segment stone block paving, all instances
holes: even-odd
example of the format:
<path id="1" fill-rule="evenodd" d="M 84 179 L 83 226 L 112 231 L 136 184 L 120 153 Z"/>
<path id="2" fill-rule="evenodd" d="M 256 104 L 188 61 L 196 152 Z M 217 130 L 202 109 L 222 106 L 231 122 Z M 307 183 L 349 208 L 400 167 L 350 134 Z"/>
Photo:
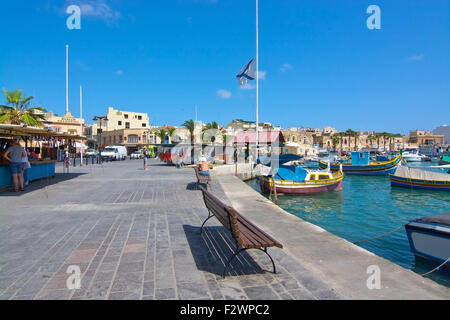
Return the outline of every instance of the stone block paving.
<path id="1" fill-rule="evenodd" d="M 208 221 L 202 235 L 199 234 L 201 224 L 208 214 L 200 192 L 196 187 L 194 170 L 189 168 L 179 169 L 159 164 L 156 160 L 149 162 L 149 170 L 143 172 L 140 161 L 115 162 L 102 165 L 72 168 L 70 175 L 58 174 L 54 180 L 44 180 L 33 183 L 27 192 L 18 196 L 5 193 L 0 194 L 0 299 L 84 300 L 187 299 L 191 300 L 252 299 L 339 299 L 344 298 L 315 277 L 300 263 L 283 250 L 276 248 L 269 249 L 277 267 L 277 274 L 273 274 L 271 261 L 262 251 L 252 250 L 241 253 L 233 262 L 225 279 L 221 277 L 225 262 L 233 254 L 234 242 L 224 228 L 213 218 Z M 80 289 L 68 289 L 68 283 L 73 283 L 73 274 L 67 272 L 70 266 L 76 266 L 81 273 Z M 224 201 L 229 201 L 218 180 L 211 183 L 211 191 Z"/>

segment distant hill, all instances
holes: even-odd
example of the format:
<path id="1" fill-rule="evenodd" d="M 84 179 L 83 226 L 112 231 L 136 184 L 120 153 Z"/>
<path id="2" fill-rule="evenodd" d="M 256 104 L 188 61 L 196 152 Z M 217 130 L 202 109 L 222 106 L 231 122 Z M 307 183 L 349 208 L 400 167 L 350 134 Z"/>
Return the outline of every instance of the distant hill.
<path id="1" fill-rule="evenodd" d="M 445 125 L 435 128 L 432 133 L 436 135 L 444 135 L 445 137 L 445 142 L 446 144 L 450 144 L 450 125 Z"/>

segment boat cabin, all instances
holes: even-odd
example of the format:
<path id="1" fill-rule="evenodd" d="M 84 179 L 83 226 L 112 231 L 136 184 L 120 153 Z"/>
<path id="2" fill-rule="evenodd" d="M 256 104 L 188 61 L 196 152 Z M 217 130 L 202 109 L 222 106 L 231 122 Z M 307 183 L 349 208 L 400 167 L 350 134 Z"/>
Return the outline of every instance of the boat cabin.
<path id="1" fill-rule="evenodd" d="M 315 170 L 317 171 L 311 171 L 307 170 L 302 167 L 298 166 L 281 166 L 277 171 L 274 177 L 275 179 L 291 181 L 299 182 L 312 181 L 321 181 L 323 180 L 334 179 L 331 172 Z"/>
<path id="2" fill-rule="evenodd" d="M 369 165 L 370 163 L 370 152 L 366 151 L 361 151 L 359 152 L 352 152 L 351 155 L 351 161 L 352 165 Z"/>

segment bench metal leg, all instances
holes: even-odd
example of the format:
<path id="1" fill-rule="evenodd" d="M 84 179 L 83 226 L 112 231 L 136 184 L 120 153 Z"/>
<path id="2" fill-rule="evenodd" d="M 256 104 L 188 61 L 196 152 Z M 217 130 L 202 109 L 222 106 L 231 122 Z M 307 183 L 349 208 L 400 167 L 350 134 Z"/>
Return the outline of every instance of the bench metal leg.
<path id="1" fill-rule="evenodd" d="M 275 264 L 272 258 L 269 253 L 268 254 L 267 248 L 261 249 L 260 247 L 259 250 L 260 250 L 266 253 L 266 254 L 270 259 L 272 263 L 273 267 L 273 273 L 275 274 L 277 273 L 276 270 Z"/>
<path id="2" fill-rule="evenodd" d="M 225 268 L 222 275 L 222 278 L 225 278 L 225 275 L 228 268 L 231 262 L 237 255 L 246 250 L 248 250 L 248 248 L 242 248 L 238 250 L 233 254 L 233 255 L 227 262 L 225 266 Z M 272 263 L 273 267 L 273 273 L 275 274 L 277 273 L 276 270 L 275 264 L 272 258 L 269 253 L 268 254 L 267 248 L 262 249 L 260 248 L 256 248 L 258 249 L 266 253 L 266 254 L 270 259 Z"/>
<path id="3" fill-rule="evenodd" d="M 247 250 L 247 248 L 241 248 L 240 250 L 236 251 L 233 255 L 227 262 L 224 269 L 222 276 L 222 278 L 225 278 L 225 275 L 228 268 L 231 262 L 237 255 L 243 251 Z"/>
<path id="4" fill-rule="evenodd" d="M 208 217 L 206 219 L 203 223 L 201 227 L 200 234 L 201 236 L 203 228 L 205 224 L 208 220 L 214 216 L 215 215 L 211 214 L 210 210 L 208 213 L 209 213 Z"/>

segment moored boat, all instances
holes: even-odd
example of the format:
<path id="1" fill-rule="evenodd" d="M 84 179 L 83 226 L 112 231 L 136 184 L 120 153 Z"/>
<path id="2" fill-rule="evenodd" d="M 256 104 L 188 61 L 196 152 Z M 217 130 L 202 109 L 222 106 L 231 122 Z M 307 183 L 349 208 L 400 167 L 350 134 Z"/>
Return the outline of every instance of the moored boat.
<path id="1" fill-rule="evenodd" d="M 440 158 L 439 163 L 441 165 L 443 165 L 450 164 L 450 155 L 444 155 Z"/>
<path id="2" fill-rule="evenodd" d="M 404 152 L 403 151 L 402 158 L 407 162 L 421 162 L 426 160 L 424 159 L 428 158 L 426 156 L 421 154 L 416 150 L 408 150 Z"/>
<path id="3" fill-rule="evenodd" d="M 366 151 L 362 152 L 352 152 L 351 161 L 346 163 L 342 163 L 342 169 L 344 174 L 355 175 L 388 175 L 394 172 L 397 166 L 400 164 L 402 157 L 401 155 L 396 156 L 394 159 L 386 161 L 380 161 L 370 162 L 370 153 Z M 331 171 L 336 171 L 340 169 L 341 164 L 337 162 L 331 163 Z M 327 167 L 328 163 L 325 161 L 319 161 L 319 168 L 323 169 Z"/>
<path id="4" fill-rule="evenodd" d="M 412 221 L 405 225 L 405 229 L 407 234 L 411 250 L 414 255 L 440 263 L 444 262 L 450 258 L 450 213 L 441 214 L 425 217 Z M 450 260 L 445 264 L 450 267 Z"/>
<path id="5" fill-rule="evenodd" d="M 399 166 L 394 173 L 390 175 L 391 186 L 398 187 L 404 187 L 414 189 L 423 189 L 443 191 L 450 191 L 450 174 L 430 171 L 421 169 L 414 168 L 410 168 L 405 166 Z"/>
<path id="6" fill-rule="evenodd" d="M 343 186 L 343 180 L 344 176 L 342 171 L 333 172 L 330 170 L 308 170 L 299 166 L 282 166 L 275 170 L 276 172 L 260 177 L 260 182 L 261 190 L 266 193 L 270 193 L 273 189 L 275 184 L 277 194 L 307 194 L 342 190 Z"/>

